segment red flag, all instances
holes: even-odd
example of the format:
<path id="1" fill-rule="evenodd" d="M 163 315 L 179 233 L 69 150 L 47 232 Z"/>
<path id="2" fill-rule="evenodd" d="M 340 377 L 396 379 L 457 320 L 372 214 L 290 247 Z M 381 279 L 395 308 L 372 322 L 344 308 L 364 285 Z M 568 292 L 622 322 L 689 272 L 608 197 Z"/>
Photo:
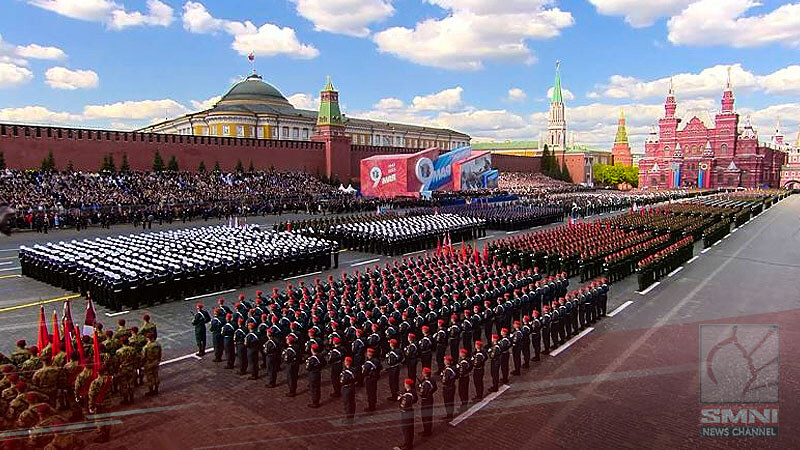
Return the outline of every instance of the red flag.
<path id="1" fill-rule="evenodd" d="M 451 236 L 450 235 L 448 231 L 447 235 L 448 245 L 448 252 L 451 256 L 452 255 L 454 254 Z"/>
<path id="2" fill-rule="evenodd" d="M 478 251 L 476 247 L 473 252 L 473 258 L 475 263 L 478 264 L 480 263 L 480 256 Z"/>
<path id="3" fill-rule="evenodd" d="M 37 345 L 40 352 L 49 344 L 49 335 L 46 323 L 44 306 L 40 306 L 40 315 L 38 335 Z"/>
<path id="4" fill-rule="evenodd" d="M 442 246 L 441 241 L 438 237 L 437 240 L 437 254 L 436 252 L 437 257 L 440 257 L 442 253 Z"/>
<path id="5" fill-rule="evenodd" d="M 66 361 L 68 362 L 72 360 L 72 349 L 71 336 L 72 328 L 66 326 L 64 330 L 65 335 L 64 337 L 65 349 Z"/>
<path id="6" fill-rule="evenodd" d="M 95 330 L 93 337 L 93 360 L 92 377 L 95 378 L 99 375 L 100 359 L 100 351 L 97 331 Z"/>
<path id="7" fill-rule="evenodd" d="M 62 325 L 66 331 L 66 329 L 72 330 L 74 327 L 74 322 L 71 311 L 71 302 L 68 300 L 64 302 L 62 314 Z"/>
<path id="8" fill-rule="evenodd" d="M 81 340 L 82 335 L 79 328 L 76 325 L 75 329 L 76 343 L 79 356 L 79 361 L 81 365 L 86 365 L 86 358 L 85 351 L 83 345 L 82 338 Z"/>
<path id="9" fill-rule="evenodd" d="M 58 319 L 56 311 L 53 311 L 53 329 L 54 327 L 53 335 L 52 350 L 51 354 L 54 358 L 57 354 L 61 352 L 60 343 L 59 328 Z"/>
<path id="10" fill-rule="evenodd" d="M 462 242 L 461 245 L 461 256 L 460 256 L 462 260 L 466 260 L 467 258 L 467 253 L 466 248 L 464 242 Z"/>
<path id="11" fill-rule="evenodd" d="M 489 253 L 488 246 L 484 245 L 483 250 L 483 261 L 485 265 L 488 261 L 489 257 Z"/>
<path id="12" fill-rule="evenodd" d="M 291 230 L 291 222 L 287 222 L 287 230 L 285 231 L 290 232 Z"/>
<path id="13" fill-rule="evenodd" d="M 91 333 L 93 329 L 96 322 L 96 314 L 94 306 L 90 295 L 87 294 L 87 303 L 85 315 L 84 328 L 84 334 Z"/>

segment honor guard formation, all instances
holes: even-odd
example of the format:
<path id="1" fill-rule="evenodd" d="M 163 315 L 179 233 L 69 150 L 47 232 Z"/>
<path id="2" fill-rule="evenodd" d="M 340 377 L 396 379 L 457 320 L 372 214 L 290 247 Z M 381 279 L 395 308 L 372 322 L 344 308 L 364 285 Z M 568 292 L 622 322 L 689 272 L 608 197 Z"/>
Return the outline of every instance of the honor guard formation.
<path id="1" fill-rule="evenodd" d="M 172 231 L 155 232 L 90 240 L 51 243 L 20 248 L 19 255 L 23 275 L 85 295 L 88 291 L 98 303 L 117 312 L 124 307 L 135 308 L 144 303 L 151 305 L 156 302 L 256 283 L 289 275 L 330 268 L 334 242 L 285 232 L 264 231 L 257 226 L 240 227 L 213 226 Z"/>

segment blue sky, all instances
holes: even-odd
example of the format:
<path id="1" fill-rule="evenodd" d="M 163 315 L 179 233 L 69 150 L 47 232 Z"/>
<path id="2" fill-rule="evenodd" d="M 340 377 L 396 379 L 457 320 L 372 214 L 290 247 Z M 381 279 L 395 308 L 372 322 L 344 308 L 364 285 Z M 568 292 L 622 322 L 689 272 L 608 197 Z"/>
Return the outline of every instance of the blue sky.
<path id="1" fill-rule="evenodd" d="M 635 151 L 639 151 L 650 126 L 660 117 L 668 79 L 673 77 L 682 115 L 712 115 L 717 108 L 729 65 L 740 112 L 749 116 L 767 141 L 780 118 L 785 133 L 794 141 L 800 121 L 800 64 L 800 3 L 746 0 L 561 0 L 204 0 L 5 0 L 0 5 L 0 121 L 66 124 L 91 127 L 134 128 L 201 108 L 251 70 L 246 55 L 255 50 L 257 71 L 300 107 L 312 108 L 326 75 L 332 75 L 347 115 L 443 126 L 465 131 L 480 140 L 536 139 L 547 121 L 547 90 L 552 84 L 555 59 L 562 60 L 563 84 L 567 91 L 567 119 L 577 141 L 603 147 L 611 146 L 619 110 L 625 108 Z"/>

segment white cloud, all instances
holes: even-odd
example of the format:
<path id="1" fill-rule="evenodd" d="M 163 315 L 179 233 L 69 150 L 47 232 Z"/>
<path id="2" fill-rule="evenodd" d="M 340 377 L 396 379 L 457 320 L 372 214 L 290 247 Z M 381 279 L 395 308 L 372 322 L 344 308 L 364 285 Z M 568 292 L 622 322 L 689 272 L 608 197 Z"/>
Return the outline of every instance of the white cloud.
<path id="1" fill-rule="evenodd" d="M 562 97 L 566 100 L 574 100 L 575 98 L 574 94 L 570 91 L 569 90 L 562 87 Z M 548 99 L 552 98 L 552 96 L 554 88 L 550 87 L 547 92 L 546 94 L 547 98 Z"/>
<path id="2" fill-rule="evenodd" d="M 283 54 L 295 59 L 313 59 L 319 55 L 319 50 L 308 44 L 304 44 L 299 41 L 293 28 L 283 27 L 268 23 L 257 28 L 251 21 L 240 22 L 214 18 L 201 2 L 186 1 L 183 8 L 183 25 L 186 30 L 195 33 L 214 33 L 222 30 L 235 38 L 231 47 L 244 57 L 252 52 L 259 56 L 272 56 Z"/>
<path id="3" fill-rule="evenodd" d="M 390 0 L 292 0 L 296 3 L 298 14 L 312 22 L 316 31 L 324 31 L 360 37 L 368 36 L 370 32 L 368 25 L 381 21 L 392 15 L 395 11 Z"/>
<path id="4" fill-rule="evenodd" d="M 130 13 L 122 9 L 119 9 L 112 12 L 110 23 L 111 28 L 120 30 L 132 26 L 150 25 L 151 26 L 162 26 L 167 27 L 174 21 L 173 10 L 170 6 L 158 0 L 148 0 L 147 4 L 148 10 L 148 14 L 143 14 L 137 11 Z"/>
<path id="5" fill-rule="evenodd" d="M 195 111 L 200 111 L 209 109 L 213 107 L 220 101 L 222 97 L 221 95 L 217 95 L 204 100 L 191 100 L 190 103 L 192 107 Z"/>
<path id="6" fill-rule="evenodd" d="M 444 127 L 459 130 L 466 130 L 471 133 L 480 134 L 492 133 L 501 134 L 510 130 L 517 130 L 522 129 L 528 126 L 529 122 L 523 117 L 505 110 L 470 110 L 455 113 L 443 112 L 433 119 L 433 123 L 437 124 Z"/>
<path id="7" fill-rule="evenodd" d="M 515 87 L 508 90 L 507 95 L 507 101 L 514 102 L 522 102 L 526 100 L 527 96 L 524 90 Z"/>
<path id="8" fill-rule="evenodd" d="M 461 95 L 464 89 L 460 86 L 457 87 L 443 90 L 437 93 L 421 96 L 417 96 L 413 98 L 411 108 L 416 111 L 440 111 L 456 109 L 462 105 Z"/>
<path id="9" fill-rule="evenodd" d="M 668 17 L 681 11 L 695 0 L 660 0 L 652 2 L 644 2 L 641 0 L 589 0 L 597 9 L 598 13 L 605 15 L 617 15 L 624 16 L 627 23 L 634 27 L 643 27 L 652 25 L 658 19 L 662 17 Z"/>
<path id="10" fill-rule="evenodd" d="M 748 10 L 763 5 L 755 0 L 725 0 L 724 5 L 718 0 L 698 0 L 668 21 L 668 38 L 673 44 L 702 46 L 721 45 L 733 46 L 737 48 L 752 47 L 773 43 L 781 43 L 795 47 L 800 46 L 800 3 L 785 4 L 765 14 L 745 15 Z"/>
<path id="11" fill-rule="evenodd" d="M 418 64 L 456 70 L 480 70 L 486 61 L 507 61 L 532 63 L 536 60 L 526 41 L 532 39 L 546 39 L 558 36 L 561 29 L 572 25 L 574 20 L 571 14 L 552 7 L 549 0 L 426 0 L 447 10 L 449 15 L 441 19 L 427 19 L 417 23 L 413 29 L 404 27 L 393 27 L 375 34 L 373 38 L 380 52 L 389 53 Z"/>
<path id="12" fill-rule="evenodd" d="M 303 93 L 296 93 L 286 98 L 295 108 L 309 110 L 319 110 L 320 99 L 319 95 L 315 97 L 309 94 Z"/>
<path id="13" fill-rule="evenodd" d="M 66 58 L 66 53 L 59 48 L 50 46 L 41 46 L 37 44 L 30 44 L 26 46 L 16 46 L 16 52 L 18 56 L 25 58 L 47 60 L 60 60 Z"/>
<path id="14" fill-rule="evenodd" d="M 29 82 L 33 77 L 33 73 L 28 69 L 9 62 L 0 62 L 0 88 L 3 88 L 17 86 Z"/>
<path id="15" fill-rule="evenodd" d="M 93 70 L 72 70 L 62 67 L 52 67 L 45 72 L 46 84 L 55 89 L 61 89 L 70 90 L 94 88 L 99 85 L 99 77 Z"/>
<path id="16" fill-rule="evenodd" d="M 405 108 L 405 104 L 402 100 L 395 98 L 381 98 L 373 107 L 374 109 L 381 110 L 397 110 Z"/>
<path id="17" fill-rule="evenodd" d="M 718 96 L 726 84 L 729 68 L 733 88 L 737 91 L 761 91 L 775 95 L 800 95 L 800 65 L 792 65 L 763 76 L 752 73 L 737 63 L 732 65 L 718 65 L 704 69 L 698 73 L 681 73 L 671 76 L 676 95 L 682 98 L 690 98 L 700 96 Z M 663 98 L 667 93 L 671 77 L 665 77 L 650 81 L 645 81 L 632 77 L 620 75 L 614 75 L 609 78 L 609 83 L 598 86 L 598 91 L 587 94 L 589 98 L 639 99 L 652 98 Z"/>
<path id="18" fill-rule="evenodd" d="M 109 0 L 27 0 L 30 4 L 73 19 L 105 23 L 108 28 L 118 30 L 133 26 L 169 26 L 173 20 L 173 9 L 159 0 L 147 0 L 148 13 L 144 14 L 138 11 L 128 12 L 123 5 Z"/>
<path id="19" fill-rule="evenodd" d="M 37 123 L 44 124 L 66 124 L 81 121 L 82 116 L 66 112 L 55 112 L 41 106 L 24 106 L 26 107 L 0 109 L 0 121 L 31 124 Z"/>
<path id="20" fill-rule="evenodd" d="M 83 114 L 87 119 L 120 119 L 135 120 L 152 119 L 162 117 L 171 117 L 189 112 L 187 108 L 179 103 L 171 99 L 155 100 L 127 101 L 110 104 L 98 105 L 87 105 L 84 107 Z"/>

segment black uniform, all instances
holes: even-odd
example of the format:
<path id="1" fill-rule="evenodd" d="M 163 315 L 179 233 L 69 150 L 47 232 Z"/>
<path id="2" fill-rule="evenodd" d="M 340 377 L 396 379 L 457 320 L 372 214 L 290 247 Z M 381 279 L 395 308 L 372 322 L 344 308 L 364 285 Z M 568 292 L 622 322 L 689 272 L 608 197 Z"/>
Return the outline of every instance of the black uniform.
<path id="1" fill-rule="evenodd" d="M 438 388 L 434 378 L 429 378 L 421 380 L 418 386 L 418 390 L 421 406 L 421 413 L 423 425 L 423 435 L 427 436 L 431 434 L 433 422 L 433 415 L 434 395 Z"/>
<path id="2" fill-rule="evenodd" d="M 389 381 L 390 395 L 387 399 L 389 401 L 396 401 L 398 397 L 400 378 L 400 370 L 403 359 L 402 349 L 396 348 L 390 350 L 386 358 Z"/>
<path id="3" fill-rule="evenodd" d="M 281 369 L 280 365 L 281 355 L 280 345 L 278 339 L 274 336 L 269 338 L 265 344 L 266 359 L 267 365 L 267 369 L 269 376 L 269 380 L 268 387 L 273 387 L 276 385 L 278 374 Z"/>
<path id="4" fill-rule="evenodd" d="M 316 355 L 311 355 L 306 361 L 305 368 L 308 374 L 309 390 L 311 398 L 311 407 L 318 407 L 319 405 L 321 394 L 321 371 L 325 364 L 324 359 Z"/>
<path id="5" fill-rule="evenodd" d="M 283 350 L 282 358 L 286 368 L 287 384 L 289 391 L 286 395 L 292 397 L 296 395 L 297 381 L 300 363 L 298 354 L 296 349 L 294 346 L 290 346 Z"/>
<path id="6" fill-rule="evenodd" d="M 224 349 L 224 340 L 222 332 L 224 325 L 224 321 L 218 317 L 214 317 L 211 321 L 209 329 L 212 335 L 212 341 L 214 348 L 214 362 L 221 362 Z"/>
<path id="7" fill-rule="evenodd" d="M 328 363 L 331 368 L 331 382 L 333 389 L 332 397 L 339 397 L 341 394 L 340 376 L 343 368 L 343 364 L 344 354 L 342 348 L 338 345 L 332 348 L 328 355 Z"/>
<path id="8" fill-rule="evenodd" d="M 509 350 L 511 346 L 511 343 L 508 338 L 504 337 L 499 340 L 501 352 L 500 359 L 502 375 L 502 380 L 503 384 L 508 383 L 509 367 Z"/>
<path id="9" fill-rule="evenodd" d="M 355 390 L 356 376 L 354 371 L 350 368 L 345 367 L 342 371 L 339 381 L 341 385 L 342 398 L 346 420 L 352 423 L 355 412 Z"/>
<path id="10" fill-rule="evenodd" d="M 196 342 L 198 349 L 197 356 L 202 356 L 205 354 L 206 342 L 206 323 L 211 321 L 210 317 L 206 311 L 200 308 L 195 314 L 192 321 L 192 325 L 194 326 L 194 330 Z"/>
<path id="11" fill-rule="evenodd" d="M 247 335 L 246 331 L 242 328 L 237 328 L 234 334 L 234 341 L 236 348 L 236 354 L 239 359 L 239 374 L 243 375 L 247 373 L 248 365 L 248 361 L 246 353 L 246 348 L 245 339 Z"/>
<path id="12" fill-rule="evenodd" d="M 227 359 L 226 369 L 233 369 L 235 365 L 235 342 L 234 344 L 235 327 L 230 323 L 226 323 L 222 328 L 222 335 L 224 342 L 225 351 Z"/>
<path id="13" fill-rule="evenodd" d="M 404 441 L 401 450 L 408 450 L 413 448 L 415 415 L 413 406 L 417 401 L 417 393 L 413 390 L 406 390 L 400 397 L 401 425 Z"/>
<path id="14" fill-rule="evenodd" d="M 407 369 L 408 378 L 412 379 L 416 379 L 417 365 L 419 353 L 418 345 L 412 342 L 403 350 L 405 354 L 405 362 Z"/>
<path id="15" fill-rule="evenodd" d="M 472 370 L 472 364 L 471 359 L 464 354 L 459 361 L 458 366 L 459 377 L 458 384 L 458 391 L 461 402 L 461 406 L 464 407 L 469 403 L 469 387 L 470 377 Z"/>
<path id="16" fill-rule="evenodd" d="M 496 392 L 499 388 L 499 383 L 501 363 L 502 348 L 498 340 L 498 342 L 492 346 L 489 350 L 488 355 L 491 361 L 490 369 L 492 381 L 492 387 L 490 388 L 490 392 Z"/>
<path id="17" fill-rule="evenodd" d="M 521 355 L 523 343 L 523 334 L 521 329 L 514 329 L 511 334 L 512 352 L 514 367 L 513 375 L 520 375 L 521 359 Z"/>
<path id="18" fill-rule="evenodd" d="M 418 345 L 420 358 L 423 367 L 427 367 L 431 368 L 432 359 L 433 341 L 431 337 L 427 336 L 423 336 Z"/>
<path id="19" fill-rule="evenodd" d="M 380 361 L 377 357 L 373 357 L 365 361 L 362 368 L 362 374 L 366 388 L 368 403 L 367 411 L 374 411 L 377 400 L 377 387 L 380 374 L 382 367 Z"/>
<path id="20" fill-rule="evenodd" d="M 245 344 L 247 351 L 247 361 L 252 370 L 251 379 L 258 379 L 259 371 L 259 357 L 262 346 L 260 340 L 256 334 L 251 331 L 245 336 Z"/>
<path id="21" fill-rule="evenodd" d="M 447 415 L 446 414 L 446 419 L 452 419 L 453 417 L 454 403 L 456 391 L 456 381 L 458 377 L 456 369 L 452 366 L 446 366 L 441 375 L 442 381 L 444 402 Z"/>

